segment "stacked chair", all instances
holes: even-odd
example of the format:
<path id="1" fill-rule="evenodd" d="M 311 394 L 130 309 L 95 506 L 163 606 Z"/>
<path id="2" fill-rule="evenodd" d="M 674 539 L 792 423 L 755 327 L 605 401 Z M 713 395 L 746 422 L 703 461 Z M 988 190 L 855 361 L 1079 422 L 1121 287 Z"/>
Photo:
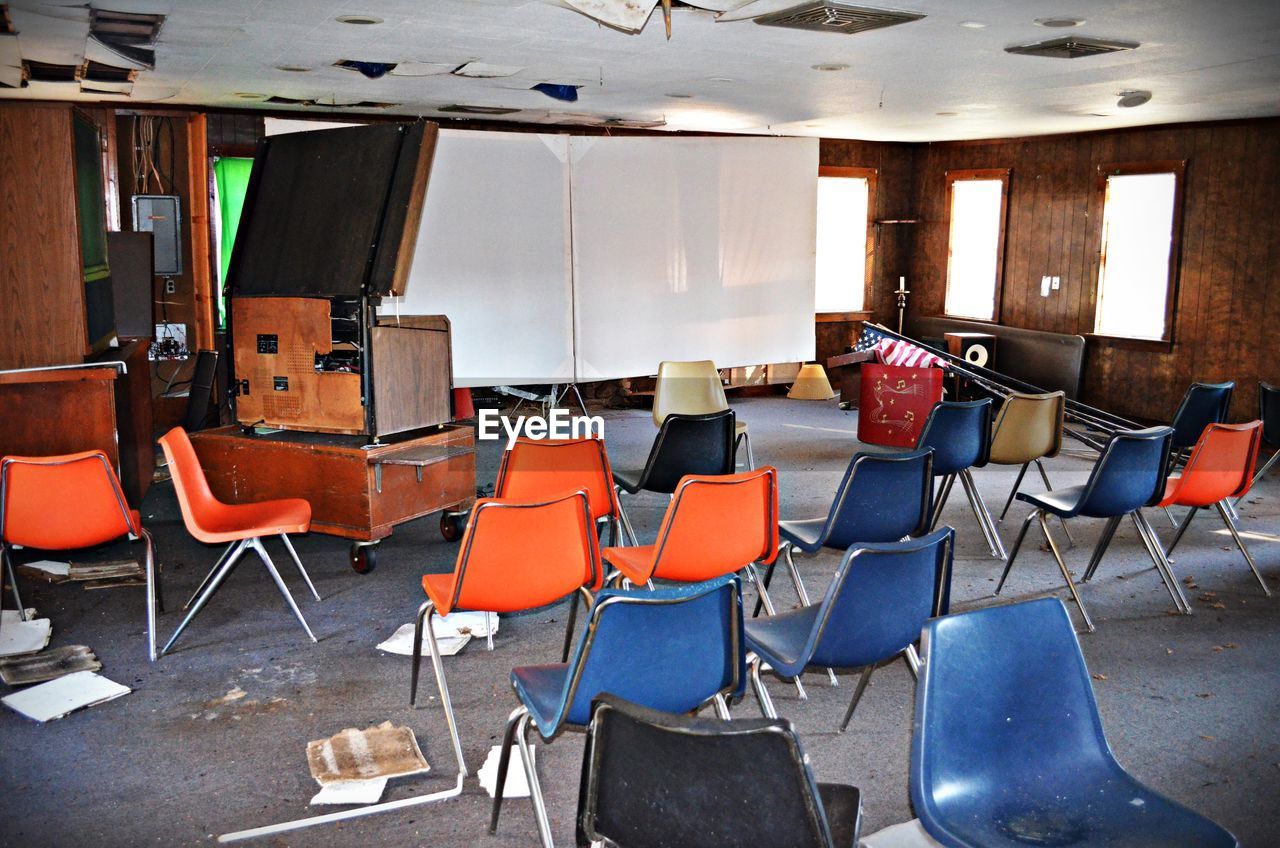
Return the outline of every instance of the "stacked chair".
<path id="1" fill-rule="evenodd" d="M 494 493 L 495 498 L 518 500 L 544 500 L 550 496 L 581 489 L 587 493 L 592 521 L 608 528 L 612 546 L 620 543 L 621 512 L 604 441 L 599 438 L 535 440 L 521 437 L 503 453 Z"/>
<path id="2" fill-rule="evenodd" d="M 652 415 L 656 426 L 661 427 L 669 414 L 695 415 L 719 412 L 730 409 L 719 372 L 712 360 L 695 361 L 664 361 L 660 363 L 656 381 Z M 747 424 L 735 420 L 734 435 L 735 450 L 740 443 L 745 449 L 748 469 L 755 468 Z"/>
<path id="3" fill-rule="evenodd" d="M 1030 465 L 1034 462 L 1047 491 L 1053 491 L 1042 460 L 1057 456 L 1062 447 L 1065 409 L 1065 392 L 1059 391 L 1045 394 L 1028 394 L 1012 393 L 1005 400 L 996 414 L 992 430 L 988 462 L 995 465 L 1019 465 L 1020 469 L 1000 516 L 1000 520 L 1004 519 Z"/>

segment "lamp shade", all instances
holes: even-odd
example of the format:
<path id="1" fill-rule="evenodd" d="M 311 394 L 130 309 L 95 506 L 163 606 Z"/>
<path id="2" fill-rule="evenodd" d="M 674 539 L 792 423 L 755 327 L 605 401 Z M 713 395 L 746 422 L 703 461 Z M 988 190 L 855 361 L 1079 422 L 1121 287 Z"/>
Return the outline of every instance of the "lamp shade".
<path id="1" fill-rule="evenodd" d="M 792 399 L 813 400 L 829 400 L 834 398 L 835 394 L 823 367 L 815 363 L 803 365 L 788 393 L 788 397 Z"/>

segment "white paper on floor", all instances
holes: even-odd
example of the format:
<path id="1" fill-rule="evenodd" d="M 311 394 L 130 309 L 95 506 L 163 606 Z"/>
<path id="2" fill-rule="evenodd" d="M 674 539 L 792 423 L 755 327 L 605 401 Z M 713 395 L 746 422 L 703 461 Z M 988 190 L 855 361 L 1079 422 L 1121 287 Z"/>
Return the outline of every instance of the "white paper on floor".
<path id="1" fill-rule="evenodd" d="M 377 645 L 378 649 L 389 653 L 407 656 L 411 656 L 413 652 L 413 639 L 415 627 L 414 623 L 407 623 L 398 628 L 392 636 L 383 642 Z M 471 635 L 458 635 L 442 636 L 437 633 L 437 643 L 443 657 L 457 654 L 471 639 Z M 426 643 L 424 635 L 423 655 L 429 654 L 429 648 Z"/>
<path id="2" fill-rule="evenodd" d="M 367 780 L 356 780 L 338 781 L 324 785 L 321 789 L 310 801 L 310 805 L 363 805 L 375 803 L 381 799 L 389 778 L 381 777 Z"/>
<path id="3" fill-rule="evenodd" d="M 942 844 L 932 838 L 923 827 L 917 818 L 908 822 L 897 824 L 881 830 L 861 840 L 861 848 L 942 848 Z"/>
<path id="4" fill-rule="evenodd" d="M 519 746 L 513 744 L 504 787 L 504 798 L 530 797 L 530 792 Z M 477 774 L 481 786 L 493 797 L 497 787 L 497 773 L 500 756 L 501 746 L 493 746 Z M 531 757 L 536 763 L 536 753 L 531 750 Z"/>
<path id="5" fill-rule="evenodd" d="M 51 621 L 46 618 L 37 619 L 33 618 L 35 611 L 29 608 L 27 621 L 22 621 L 17 610 L 5 610 L 0 621 L 0 656 L 9 656 L 35 652 L 41 650 L 48 645 L 51 637 Z"/>
<path id="6" fill-rule="evenodd" d="M 31 687 L 0 699 L 5 705 L 26 716 L 40 722 L 44 722 L 60 718 L 78 709 L 103 703 L 130 693 L 131 689 L 91 671 L 81 671 Z"/>
<path id="7" fill-rule="evenodd" d="M 491 632 L 496 634 L 499 629 L 499 614 L 471 611 L 457 611 L 445 616 L 433 616 L 433 630 L 437 636 L 464 635 L 470 635 L 474 637 L 487 637 Z"/>
<path id="8" fill-rule="evenodd" d="M 65 577 L 69 575 L 70 569 L 70 563 L 57 561 L 42 560 L 32 562 L 24 563 L 26 567 L 37 570 L 42 571 L 55 576 Z"/>

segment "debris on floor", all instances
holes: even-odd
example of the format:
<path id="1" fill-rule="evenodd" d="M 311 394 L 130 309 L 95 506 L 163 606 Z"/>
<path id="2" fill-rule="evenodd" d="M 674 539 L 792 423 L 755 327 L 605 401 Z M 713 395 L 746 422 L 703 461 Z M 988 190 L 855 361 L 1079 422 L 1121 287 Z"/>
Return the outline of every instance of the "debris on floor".
<path id="1" fill-rule="evenodd" d="M 433 618 L 433 630 L 437 636 L 468 635 L 475 637 L 488 637 L 492 631 L 495 635 L 499 629 L 499 615 L 495 613 L 464 611 L 458 611 L 445 616 L 437 616 Z"/>
<path id="2" fill-rule="evenodd" d="M 380 800 L 385 790 L 388 778 L 381 777 L 365 780 L 342 780 L 322 785 L 321 789 L 309 802 L 311 806 L 328 805 L 363 805 L 375 803 Z"/>
<path id="3" fill-rule="evenodd" d="M 17 565 L 17 572 L 26 577 L 44 580 L 51 583 L 57 583 L 64 582 L 69 579 L 70 563 L 50 560 L 39 560 Z"/>
<path id="4" fill-rule="evenodd" d="M 430 768 L 421 751 L 412 730 L 407 727 L 397 727 L 388 720 L 380 725 L 363 730 L 347 728 L 329 738 L 308 742 L 307 757 L 312 776 L 323 786 L 339 781 L 368 780 L 374 778 L 387 778 L 427 772 Z"/>
<path id="5" fill-rule="evenodd" d="M 388 653 L 409 656 L 413 655 L 413 641 L 415 626 L 412 622 L 400 626 L 391 637 L 377 645 L 378 649 Z M 437 632 L 437 644 L 442 655 L 447 656 L 457 655 L 471 639 L 471 634 L 460 634 L 442 635 Z M 429 648 L 426 643 L 424 634 L 423 655 L 429 655 Z"/>
<path id="6" fill-rule="evenodd" d="M 918 819 L 913 820 L 888 827 L 860 840 L 861 848 L 941 848 L 941 844 L 932 838 L 924 828 Z"/>
<path id="7" fill-rule="evenodd" d="M 519 745 L 513 745 L 504 786 L 504 798 L 529 797 L 530 793 Z M 492 798 L 495 794 L 497 783 L 497 774 L 501 750 L 500 746 L 493 746 L 477 774 L 480 784 Z M 531 759 L 536 760 L 536 751 L 531 749 Z"/>
<path id="8" fill-rule="evenodd" d="M 2 698 L 0 702 L 23 715 L 39 722 L 45 722 L 61 718 L 79 709 L 103 703 L 130 693 L 131 689 L 91 671 L 79 671 L 20 691 Z"/>
<path id="9" fill-rule="evenodd" d="M 4 610 L 0 615 L 0 657 L 25 654 L 40 651 L 48 645 L 52 632 L 51 621 L 46 618 L 35 618 L 35 609 L 26 610 L 27 620 L 23 622 L 17 610 Z"/>
<path id="10" fill-rule="evenodd" d="M 26 577 L 50 583 L 83 582 L 86 589 L 110 588 L 118 586 L 145 585 L 145 573 L 140 563 L 134 559 L 82 562 L 68 562 L 41 560 L 19 565 L 16 570 Z"/>
<path id="11" fill-rule="evenodd" d="M 91 649 L 82 645 L 71 645 L 22 656 L 0 659 L 0 677 L 6 685 L 15 686 L 45 682 L 73 673 L 83 671 L 98 671 L 103 667 Z"/>

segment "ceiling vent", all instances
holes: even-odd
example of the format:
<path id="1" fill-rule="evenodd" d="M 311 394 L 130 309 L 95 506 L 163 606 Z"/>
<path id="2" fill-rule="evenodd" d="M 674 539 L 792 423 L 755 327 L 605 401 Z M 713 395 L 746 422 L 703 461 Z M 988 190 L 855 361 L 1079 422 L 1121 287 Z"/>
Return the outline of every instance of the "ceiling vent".
<path id="1" fill-rule="evenodd" d="M 1136 48 L 1140 45 L 1136 42 L 1073 35 L 1061 37 L 1030 44 L 1014 46 L 1005 48 L 1006 52 L 1016 54 L 1068 59 L 1113 53 Z"/>
<path id="2" fill-rule="evenodd" d="M 912 22 L 924 18 L 922 14 L 849 5 L 828 0 L 815 0 L 778 12 L 759 16 L 754 19 L 757 24 L 814 31 L 850 34 Z"/>

